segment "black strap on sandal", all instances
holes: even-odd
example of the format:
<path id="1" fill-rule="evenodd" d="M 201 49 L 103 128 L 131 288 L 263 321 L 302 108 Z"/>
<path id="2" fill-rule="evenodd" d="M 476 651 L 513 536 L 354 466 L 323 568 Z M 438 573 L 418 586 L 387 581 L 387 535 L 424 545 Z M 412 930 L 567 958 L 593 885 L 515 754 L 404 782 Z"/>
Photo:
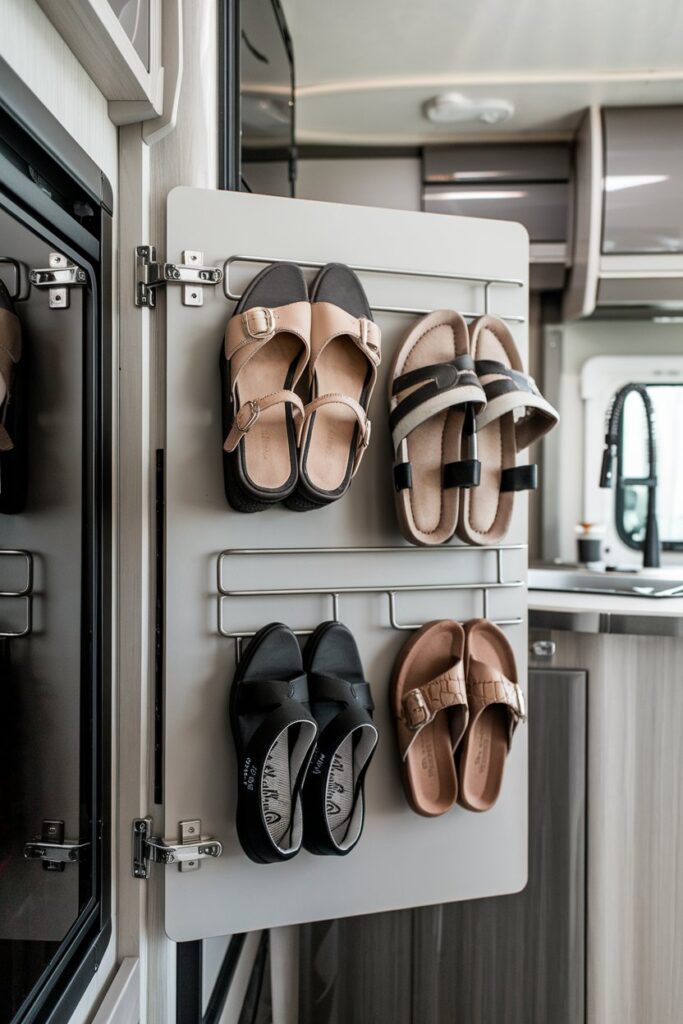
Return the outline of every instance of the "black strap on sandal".
<path id="1" fill-rule="evenodd" d="M 507 380 L 495 380 L 484 386 L 484 390 L 489 394 L 489 389 L 492 398 L 504 393 L 514 390 L 521 390 L 540 395 L 540 392 L 533 377 L 520 371 L 514 370 L 504 364 L 494 360 L 477 360 L 475 364 L 476 372 L 479 377 L 494 375 L 507 378 Z"/>
<path id="2" fill-rule="evenodd" d="M 369 685 L 362 676 L 362 668 L 353 637 L 344 625 L 333 622 L 323 624 L 313 635 L 305 651 L 311 708 L 320 731 L 303 790 L 304 822 L 304 845 L 310 852 L 321 855 L 346 855 L 354 848 L 361 836 L 364 820 L 364 804 L 363 783 L 377 743 L 378 735 L 372 716 L 374 705 Z"/>
<path id="3" fill-rule="evenodd" d="M 237 832 L 241 845 L 249 857 L 257 863 L 267 863 L 291 859 L 301 847 L 303 836 L 301 790 L 314 748 L 318 729 L 308 705 L 308 685 L 298 643 L 288 627 L 276 623 L 266 627 L 256 635 L 238 666 L 231 694 L 230 715 L 238 762 Z"/>
<path id="4" fill-rule="evenodd" d="M 468 459 L 446 464 L 443 468 L 443 488 L 470 488 L 479 486 L 481 478 L 481 464 L 479 460 L 473 459 Z"/>
<path id="5" fill-rule="evenodd" d="M 553 428 L 559 420 L 557 412 L 541 393 L 533 377 L 494 360 L 476 360 L 476 371 L 480 378 L 490 377 L 483 386 L 487 402 L 486 408 L 478 418 L 479 430 L 505 413 L 514 413 L 516 417 L 515 428 L 516 450 L 521 451 Z"/>
<path id="6" fill-rule="evenodd" d="M 452 401 L 439 404 L 439 409 L 434 412 L 428 412 L 425 419 L 446 408 L 463 403 L 458 400 L 457 390 L 464 387 L 482 389 L 475 370 L 475 363 L 469 355 L 463 355 L 446 362 L 432 364 L 415 369 L 398 376 L 392 383 L 392 395 L 396 396 L 401 392 L 418 384 L 423 384 L 400 401 L 390 414 L 389 425 L 392 432 L 403 419 L 420 407 L 440 396 L 453 392 Z M 484 396 L 482 392 L 481 404 L 484 405 Z"/>
<path id="7" fill-rule="evenodd" d="M 504 469 L 501 474 L 500 492 L 518 492 L 532 490 L 536 490 L 538 486 L 538 468 L 537 464 L 528 464 Z"/>
<path id="8" fill-rule="evenodd" d="M 413 485 L 412 467 L 409 461 L 406 462 L 396 463 L 393 468 L 394 486 L 397 492 L 407 489 L 411 489 Z"/>
<path id="9" fill-rule="evenodd" d="M 479 486 L 481 467 L 476 457 L 476 413 L 485 403 L 484 393 L 476 373 L 474 360 L 467 354 L 449 361 L 427 365 L 400 375 L 393 381 L 391 393 L 395 396 L 409 388 L 422 384 L 399 402 L 390 414 L 389 423 L 392 432 L 395 451 L 399 449 L 399 441 L 405 430 L 395 433 L 407 416 L 412 416 L 408 432 L 435 415 L 455 406 L 464 406 L 465 420 L 463 432 L 468 448 L 469 458 L 445 465 L 443 473 L 443 487 L 467 488 Z M 394 486 L 397 492 L 413 488 L 412 468 L 409 461 L 393 464 Z M 481 401 L 474 401 L 472 389 L 476 391 L 481 397 Z M 424 415 L 418 413 L 422 406 Z"/>

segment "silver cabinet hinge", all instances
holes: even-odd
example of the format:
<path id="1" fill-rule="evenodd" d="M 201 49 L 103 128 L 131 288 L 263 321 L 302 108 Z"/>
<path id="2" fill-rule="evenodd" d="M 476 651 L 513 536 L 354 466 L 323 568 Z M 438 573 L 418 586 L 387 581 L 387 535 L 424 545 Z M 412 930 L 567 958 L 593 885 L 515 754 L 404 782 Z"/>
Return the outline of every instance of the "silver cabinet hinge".
<path id="1" fill-rule="evenodd" d="M 24 859 L 29 860 L 42 860 L 44 871 L 64 871 L 65 865 L 77 863 L 83 860 L 91 843 L 64 839 L 64 820 L 47 819 L 42 822 L 41 837 L 35 837 L 24 845 Z"/>
<path id="2" fill-rule="evenodd" d="M 85 271 L 80 267 L 67 259 L 65 255 L 52 251 L 49 255 L 49 267 L 43 268 L 31 269 L 29 275 L 30 284 L 37 288 L 47 288 L 49 292 L 49 307 L 55 309 L 67 309 L 70 304 L 69 289 L 75 287 L 84 287 L 87 283 L 87 276 Z"/>
<path id="3" fill-rule="evenodd" d="M 223 281 L 223 272 L 219 267 L 203 266 L 204 253 L 194 250 L 183 250 L 183 263 L 177 264 L 156 261 L 156 249 L 152 246 L 142 245 L 135 248 L 135 306 L 153 308 L 156 302 L 155 289 L 165 284 L 183 284 L 183 304 L 187 306 L 203 306 L 203 285 L 213 286 Z"/>
<path id="4" fill-rule="evenodd" d="M 134 819 L 132 829 L 132 873 L 135 878 L 149 878 L 150 863 L 177 864 L 180 871 L 190 871 L 199 870 L 201 859 L 221 857 L 223 845 L 215 838 L 201 835 L 201 821 L 197 819 L 178 822 L 179 838 L 177 844 L 152 834 L 152 818 L 147 817 Z"/>

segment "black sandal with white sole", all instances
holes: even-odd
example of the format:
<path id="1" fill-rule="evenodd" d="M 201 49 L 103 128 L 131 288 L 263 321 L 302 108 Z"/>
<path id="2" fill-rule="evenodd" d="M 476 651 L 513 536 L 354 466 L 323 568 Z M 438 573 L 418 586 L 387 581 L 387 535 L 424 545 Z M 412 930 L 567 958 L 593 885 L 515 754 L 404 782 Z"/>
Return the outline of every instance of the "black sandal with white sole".
<path id="1" fill-rule="evenodd" d="M 304 817 L 304 847 L 313 854 L 342 856 L 348 854 L 360 839 L 364 822 L 364 778 L 377 745 L 378 731 L 372 719 L 373 703 L 369 683 L 365 681 L 361 660 L 354 638 L 346 626 L 337 622 L 327 622 L 316 628 L 304 649 L 304 661 L 308 677 L 311 710 L 319 726 L 319 735 L 304 785 L 303 795 Z"/>
<path id="2" fill-rule="evenodd" d="M 227 326 L 220 359 L 221 374 L 225 494 L 231 506 L 241 512 L 262 511 L 290 496 L 296 488 L 298 479 L 297 422 L 303 419 L 304 405 L 294 389 L 309 359 L 311 317 L 306 284 L 300 268 L 289 264 L 273 264 L 257 275 L 245 290 Z"/>
<path id="3" fill-rule="evenodd" d="M 281 623 L 272 623 L 258 632 L 249 645 L 237 668 L 231 692 L 230 717 L 238 761 L 237 833 L 245 853 L 256 863 L 269 863 L 291 859 L 301 848 L 303 833 L 301 789 L 315 745 L 318 729 L 308 705 L 308 687 L 299 644 L 290 629 Z"/>

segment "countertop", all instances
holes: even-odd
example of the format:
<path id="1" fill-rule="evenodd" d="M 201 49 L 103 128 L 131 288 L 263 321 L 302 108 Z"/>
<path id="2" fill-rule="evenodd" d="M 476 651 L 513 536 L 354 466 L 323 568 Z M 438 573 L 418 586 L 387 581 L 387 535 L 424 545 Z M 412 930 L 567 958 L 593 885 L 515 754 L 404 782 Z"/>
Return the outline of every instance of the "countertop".
<path id="1" fill-rule="evenodd" d="M 528 593 L 529 613 L 529 623 L 531 627 L 594 633 L 640 635 L 683 636 L 683 598 L 653 598 L 609 595 L 530 589 Z"/>

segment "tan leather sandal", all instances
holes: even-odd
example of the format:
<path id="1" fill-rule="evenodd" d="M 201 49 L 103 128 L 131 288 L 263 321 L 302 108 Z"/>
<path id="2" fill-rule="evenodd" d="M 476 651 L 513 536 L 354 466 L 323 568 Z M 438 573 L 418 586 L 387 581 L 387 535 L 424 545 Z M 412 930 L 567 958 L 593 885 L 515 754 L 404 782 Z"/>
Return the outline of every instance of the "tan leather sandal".
<path id="1" fill-rule="evenodd" d="M 322 507 L 340 498 L 346 493 L 370 440 L 369 406 L 381 357 L 381 337 L 379 327 L 374 323 L 366 295 L 358 278 L 350 268 L 340 264 L 329 264 L 319 272 L 311 288 L 311 354 L 308 370 L 309 393 L 300 434 L 299 484 L 296 491 L 285 503 L 294 511 L 306 511 Z"/>
<path id="2" fill-rule="evenodd" d="M 476 619 L 465 623 L 465 667 L 469 721 L 457 759 L 457 769 L 459 784 L 458 802 L 470 811 L 488 811 L 495 803 L 501 790 L 506 760 L 517 725 L 526 718 L 523 692 L 518 683 L 514 654 L 506 637 L 498 627 L 486 619 Z"/>
<path id="3" fill-rule="evenodd" d="M 474 448 L 474 415 L 485 406 L 484 394 L 468 352 L 468 326 L 458 313 L 448 310 L 438 310 L 418 321 L 412 328 L 397 353 L 389 383 L 390 426 L 394 455 L 393 475 L 397 517 L 403 535 L 414 544 L 439 545 L 450 539 L 455 532 L 460 504 L 460 489 L 478 486 L 480 468 Z"/>
<path id="4" fill-rule="evenodd" d="M 230 504 L 240 512 L 261 511 L 287 498 L 296 489 L 298 477 L 297 422 L 304 416 L 303 403 L 294 390 L 308 361 L 310 349 L 310 308 L 305 280 L 299 267 L 288 264 L 273 264 L 256 276 L 243 294 L 227 326 L 221 357 L 224 469 L 225 494 Z"/>
<path id="5" fill-rule="evenodd" d="M 516 466 L 516 455 L 550 430 L 560 421 L 557 412 L 541 394 L 533 378 L 524 373 L 522 361 L 509 329 L 500 319 L 486 315 L 470 323 L 470 353 L 486 396 L 486 406 L 477 414 L 476 431 L 478 454 L 482 466 L 480 485 L 465 493 L 460 509 L 457 531 L 459 538 L 470 544 L 495 544 L 505 536 L 510 524 L 516 491 L 531 490 L 537 488 L 537 466 L 533 464 Z"/>
<path id="6" fill-rule="evenodd" d="M 413 635 L 403 647 L 396 661 L 390 690 L 392 712 L 395 717 L 404 788 L 409 805 L 418 814 L 431 817 L 443 814 L 454 805 L 458 792 L 454 756 L 467 726 L 468 710 L 463 660 L 465 636 L 461 625 L 448 619 L 429 622 Z"/>
<path id="7" fill-rule="evenodd" d="M 14 303 L 4 283 L 0 281 L 0 512 L 10 514 L 20 512 L 25 505 L 27 468 L 25 451 L 26 413 L 23 391 L 22 336 L 21 324 L 14 310 Z"/>

